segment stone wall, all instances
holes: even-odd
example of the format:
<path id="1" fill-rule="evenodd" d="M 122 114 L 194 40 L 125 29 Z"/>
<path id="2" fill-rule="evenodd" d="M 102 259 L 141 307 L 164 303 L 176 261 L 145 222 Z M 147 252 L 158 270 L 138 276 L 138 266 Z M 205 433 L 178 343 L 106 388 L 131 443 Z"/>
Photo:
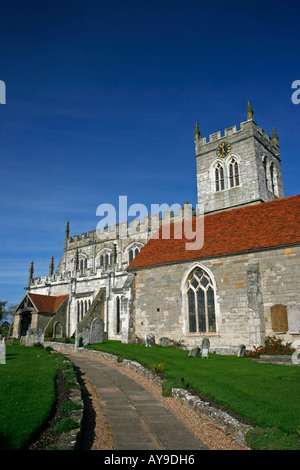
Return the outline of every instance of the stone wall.
<path id="1" fill-rule="evenodd" d="M 149 332 L 154 333 L 157 343 L 160 337 L 168 337 L 177 341 L 182 340 L 189 347 L 198 346 L 203 336 L 210 337 L 211 351 L 235 353 L 239 345 L 243 344 L 248 348 L 263 344 L 266 336 L 283 333 L 279 335 L 283 340 L 292 342 L 300 339 L 299 331 L 289 331 L 282 332 L 274 331 L 272 326 L 271 307 L 278 304 L 285 305 L 293 320 L 292 324 L 295 329 L 297 313 L 300 319 L 300 294 L 299 287 L 300 257 L 300 246 L 291 247 L 223 257 L 152 267 L 136 271 L 135 330 L 137 337 L 142 338 Z M 199 266 L 212 276 L 215 288 L 216 322 L 217 326 L 216 333 L 189 333 L 186 289 L 184 282 L 188 272 L 195 266 Z"/>

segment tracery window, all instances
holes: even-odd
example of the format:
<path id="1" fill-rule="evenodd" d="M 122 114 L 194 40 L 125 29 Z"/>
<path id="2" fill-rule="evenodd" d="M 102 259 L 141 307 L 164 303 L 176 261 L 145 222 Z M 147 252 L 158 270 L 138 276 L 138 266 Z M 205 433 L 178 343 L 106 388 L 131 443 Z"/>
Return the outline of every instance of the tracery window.
<path id="1" fill-rule="evenodd" d="M 103 253 L 100 257 L 100 267 L 107 271 L 108 267 L 108 266 L 112 264 L 112 255 L 107 252 L 105 253 Z"/>
<path id="2" fill-rule="evenodd" d="M 239 165 L 236 159 L 234 158 L 233 157 L 230 161 L 228 166 L 229 170 L 229 187 L 232 188 L 238 186 L 239 186 L 240 182 L 239 171 Z"/>
<path id="3" fill-rule="evenodd" d="M 216 332 L 215 300 L 215 293 L 212 281 L 209 275 L 202 269 L 198 267 L 189 275 L 187 282 L 188 321 L 189 329 L 190 333 L 201 333 Z"/>
<path id="4" fill-rule="evenodd" d="M 132 247 L 129 251 L 129 263 L 131 263 L 131 262 L 139 252 L 140 251 L 139 247 Z"/>
<path id="5" fill-rule="evenodd" d="M 223 166 L 219 163 L 217 163 L 217 164 L 215 167 L 215 188 L 216 192 L 223 190 L 224 190 L 224 170 Z"/>

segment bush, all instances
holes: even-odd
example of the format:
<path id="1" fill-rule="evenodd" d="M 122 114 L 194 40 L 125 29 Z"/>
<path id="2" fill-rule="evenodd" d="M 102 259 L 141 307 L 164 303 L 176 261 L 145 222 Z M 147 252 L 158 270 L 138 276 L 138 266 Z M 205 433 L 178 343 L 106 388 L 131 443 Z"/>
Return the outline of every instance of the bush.
<path id="1" fill-rule="evenodd" d="M 73 388 L 77 388 L 80 386 L 77 383 L 69 380 L 68 380 L 64 382 L 63 386 L 68 389 Z"/>
<path id="2" fill-rule="evenodd" d="M 281 339 L 274 337 L 267 337 L 265 340 L 265 345 L 256 348 L 252 351 L 246 351 L 246 355 L 249 357 L 258 357 L 261 355 L 291 355 L 296 349 L 292 348 L 290 343 L 283 344 Z"/>
<path id="3" fill-rule="evenodd" d="M 155 364 L 150 367 L 151 371 L 157 374 L 164 375 L 165 371 L 165 363 L 161 362 L 157 364 Z"/>
<path id="4" fill-rule="evenodd" d="M 55 427 L 55 431 L 58 433 L 63 433 L 71 431 L 71 430 L 80 428 L 80 425 L 72 419 L 70 418 L 64 418 L 60 421 L 59 421 Z"/>
<path id="5" fill-rule="evenodd" d="M 272 428 L 256 428 L 252 430 L 247 433 L 246 438 L 247 443 L 252 450 L 300 450 L 300 442 L 299 437 L 295 434 L 286 434 L 281 431 L 276 427 Z"/>
<path id="6" fill-rule="evenodd" d="M 82 405 L 79 404 L 72 401 L 69 401 L 60 406 L 59 411 L 62 412 L 71 412 L 77 410 L 82 409 Z"/>
<path id="7" fill-rule="evenodd" d="M 75 378 L 76 376 L 76 372 L 72 369 L 69 368 L 69 369 L 64 370 L 63 373 L 64 378 L 69 379 Z"/>

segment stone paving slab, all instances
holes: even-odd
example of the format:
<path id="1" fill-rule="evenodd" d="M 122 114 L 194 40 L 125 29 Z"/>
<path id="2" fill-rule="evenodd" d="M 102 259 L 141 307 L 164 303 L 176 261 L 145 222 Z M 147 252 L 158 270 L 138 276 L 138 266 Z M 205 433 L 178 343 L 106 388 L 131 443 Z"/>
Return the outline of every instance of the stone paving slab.
<path id="1" fill-rule="evenodd" d="M 67 353 L 73 363 L 83 371 L 92 382 L 102 403 L 118 450 L 209 450 L 207 446 L 196 436 L 169 410 L 158 400 L 146 390 L 132 379 L 114 367 L 100 362 L 91 358 Z"/>

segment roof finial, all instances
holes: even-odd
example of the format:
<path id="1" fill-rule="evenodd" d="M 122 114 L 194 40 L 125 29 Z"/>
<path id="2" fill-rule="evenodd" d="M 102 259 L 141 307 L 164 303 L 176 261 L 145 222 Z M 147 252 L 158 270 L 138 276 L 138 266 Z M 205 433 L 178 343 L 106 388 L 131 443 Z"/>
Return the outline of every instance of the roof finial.
<path id="1" fill-rule="evenodd" d="M 65 235 L 67 239 L 69 236 L 69 221 L 67 221 L 65 232 Z"/>
<path id="2" fill-rule="evenodd" d="M 52 256 L 50 261 L 49 272 L 49 277 L 53 276 L 54 272 L 54 256 Z"/>
<path id="3" fill-rule="evenodd" d="M 275 127 L 273 127 L 272 143 L 274 146 L 278 146 L 279 148 L 279 138 Z"/>
<path id="4" fill-rule="evenodd" d="M 28 287 L 29 288 L 33 278 L 34 268 L 34 263 L 32 260 L 30 265 L 29 272 Z"/>
<path id="5" fill-rule="evenodd" d="M 201 134 L 199 128 L 199 126 L 198 121 L 196 124 L 194 133 L 195 141 L 199 140 L 201 138 Z"/>
<path id="6" fill-rule="evenodd" d="M 251 101 L 249 99 L 247 109 L 247 120 L 250 121 L 248 120 L 253 120 L 254 118 L 254 113 L 253 109 L 251 105 Z"/>

